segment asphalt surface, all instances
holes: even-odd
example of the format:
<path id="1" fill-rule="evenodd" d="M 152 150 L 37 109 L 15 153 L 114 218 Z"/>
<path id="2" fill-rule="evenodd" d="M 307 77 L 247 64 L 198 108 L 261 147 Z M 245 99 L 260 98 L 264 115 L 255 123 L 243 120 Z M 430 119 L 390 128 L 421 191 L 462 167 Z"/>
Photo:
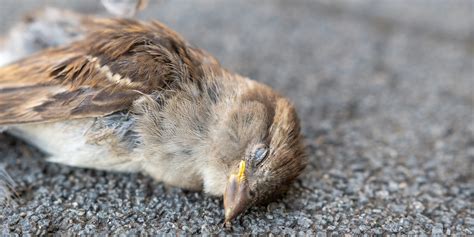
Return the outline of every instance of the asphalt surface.
<path id="1" fill-rule="evenodd" d="M 7 135 L 0 135 L 0 163 L 13 178 L 16 197 L 0 204 L 0 230 L 2 234 L 42 234 L 46 233 L 105 234 L 156 234 L 161 233 L 184 234 L 255 234 L 271 232 L 275 234 L 445 234 L 474 235 L 474 2 L 430 0 L 406 1 L 284 1 L 164 1 L 154 3 L 139 16 L 144 19 L 159 19 L 181 33 L 191 42 L 211 52 L 227 67 L 237 72 L 268 84 L 290 97 L 297 107 L 302 121 L 310 158 L 309 166 L 283 199 L 266 206 L 253 208 L 235 222 L 232 229 L 222 229 L 222 200 L 201 194 L 164 186 L 143 175 L 114 173 L 75 168 L 44 162 L 42 153 Z M 41 1 L 24 1 L 22 7 L 14 0 L 2 0 L 0 8 L 0 31 L 5 32 L 25 11 L 37 8 Z M 83 12 L 97 12 L 104 11 L 93 1 L 60 2 L 59 6 L 74 4 L 71 8 Z M 56 1 L 45 1 L 54 5 Z"/>

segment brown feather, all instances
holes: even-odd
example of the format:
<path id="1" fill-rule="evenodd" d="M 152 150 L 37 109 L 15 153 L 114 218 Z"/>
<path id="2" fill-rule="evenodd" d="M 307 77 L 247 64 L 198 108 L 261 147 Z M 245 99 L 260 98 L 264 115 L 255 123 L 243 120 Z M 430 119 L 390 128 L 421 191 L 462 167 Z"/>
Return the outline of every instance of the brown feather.
<path id="1" fill-rule="evenodd" d="M 141 95 L 168 89 L 174 89 L 180 80 L 198 80 L 203 77 L 203 67 L 219 67 L 217 61 L 211 56 L 204 52 L 189 46 L 180 35 L 158 22 L 146 23 L 128 19 L 98 19 L 92 18 L 82 22 L 88 33 L 84 39 L 63 47 L 43 51 L 0 69 L 0 125 L 19 123 L 54 121 L 78 118 L 102 116 L 129 108 L 133 101 Z"/>

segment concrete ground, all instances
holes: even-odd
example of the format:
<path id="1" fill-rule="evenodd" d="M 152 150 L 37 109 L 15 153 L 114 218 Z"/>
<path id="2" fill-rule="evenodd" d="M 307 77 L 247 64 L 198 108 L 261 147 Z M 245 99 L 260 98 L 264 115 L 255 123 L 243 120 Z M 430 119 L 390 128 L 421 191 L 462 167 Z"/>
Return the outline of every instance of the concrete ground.
<path id="1" fill-rule="evenodd" d="M 267 206 L 253 208 L 235 222 L 232 229 L 226 230 L 220 225 L 223 217 L 222 203 L 220 199 L 165 186 L 141 175 L 114 173 L 74 168 L 44 162 L 42 153 L 7 135 L 0 135 L 0 162 L 14 179 L 15 202 L 0 204 L 0 230 L 2 234 L 43 234 L 48 233 L 101 234 L 154 234 L 161 233 L 184 234 L 254 234 L 271 232 L 275 234 L 447 234 L 474 235 L 474 1 L 461 0 L 453 1 L 434 0 L 398 1 L 288 0 L 202 1 L 162 0 L 153 4 L 139 16 L 144 19 L 159 19 L 181 33 L 191 42 L 211 52 L 228 68 L 272 86 L 291 98 L 297 106 L 303 126 L 311 162 L 285 198 Z M 96 1 L 26 1 L 2 0 L 0 8 L 0 32 L 4 33 L 24 12 L 45 4 L 68 7 L 81 12 L 95 13 L 103 11 Z"/>

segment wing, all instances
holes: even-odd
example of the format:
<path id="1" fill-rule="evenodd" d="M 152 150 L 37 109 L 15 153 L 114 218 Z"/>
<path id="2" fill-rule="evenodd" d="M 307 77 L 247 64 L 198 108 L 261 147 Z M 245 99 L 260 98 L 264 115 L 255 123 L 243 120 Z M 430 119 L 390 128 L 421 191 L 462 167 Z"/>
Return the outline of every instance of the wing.
<path id="1" fill-rule="evenodd" d="M 88 31 L 85 38 L 66 47 L 46 50 L 0 69 L 0 125 L 35 122 L 44 122 L 78 118 L 104 116 L 114 112 L 128 109 L 134 100 L 142 94 L 149 94 L 158 91 L 176 89 L 182 80 L 199 80 L 203 78 L 204 68 L 214 68 L 220 66 L 213 57 L 198 49 L 190 47 L 178 34 L 158 22 L 144 23 L 128 19 L 89 19 L 87 23 Z"/>

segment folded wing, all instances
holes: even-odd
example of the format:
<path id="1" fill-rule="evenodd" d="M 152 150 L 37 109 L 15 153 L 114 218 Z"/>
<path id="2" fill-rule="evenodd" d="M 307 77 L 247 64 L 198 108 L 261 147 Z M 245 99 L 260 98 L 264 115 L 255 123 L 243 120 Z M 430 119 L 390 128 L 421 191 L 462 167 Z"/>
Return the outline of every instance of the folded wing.
<path id="1" fill-rule="evenodd" d="M 158 91 L 175 89 L 180 80 L 199 80 L 203 78 L 204 68 L 220 67 L 216 60 L 204 52 L 191 47 L 176 33 L 158 22 L 146 23 L 128 19 L 88 19 L 86 37 L 67 46 L 43 51 L 0 69 L 0 125 L 36 122 L 44 122 L 78 118 L 104 116 L 118 111 L 127 110 L 139 95 L 154 93 Z"/>

